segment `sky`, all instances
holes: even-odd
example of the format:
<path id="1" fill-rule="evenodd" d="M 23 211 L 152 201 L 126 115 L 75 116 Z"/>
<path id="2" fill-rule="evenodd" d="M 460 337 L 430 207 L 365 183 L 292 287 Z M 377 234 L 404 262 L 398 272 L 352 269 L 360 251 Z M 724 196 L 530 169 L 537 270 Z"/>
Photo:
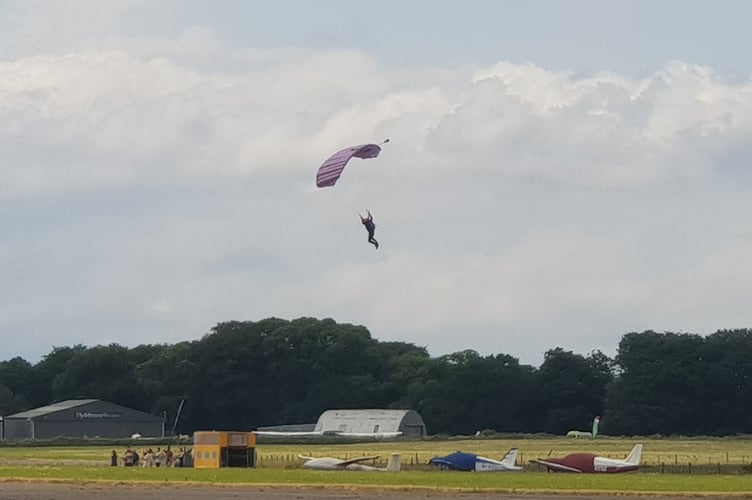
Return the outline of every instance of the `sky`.
<path id="1" fill-rule="evenodd" d="M 471 348 L 483 355 L 507 354 L 538 367 L 546 351 L 557 346 L 583 355 L 597 349 L 613 357 L 624 333 L 647 330 L 700 333 L 752 326 L 752 216 L 750 154 L 752 150 L 751 3 L 742 1 L 397 1 L 65 0 L 0 1 L 0 360 L 20 356 L 34 363 L 56 346 L 171 343 L 201 338 L 222 321 L 312 317 L 366 326 L 375 339 L 424 345 L 434 357 Z M 330 154 L 352 145 L 388 139 L 378 159 L 352 160 L 334 188 L 315 188 L 315 171 Z M 380 248 L 371 247 L 357 214 L 372 211 Z"/>

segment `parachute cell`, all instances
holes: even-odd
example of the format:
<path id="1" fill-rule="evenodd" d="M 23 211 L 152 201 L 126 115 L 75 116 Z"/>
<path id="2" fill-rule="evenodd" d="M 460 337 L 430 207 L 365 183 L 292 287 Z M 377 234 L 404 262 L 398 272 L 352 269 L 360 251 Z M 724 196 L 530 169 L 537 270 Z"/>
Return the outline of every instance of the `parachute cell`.
<path id="1" fill-rule="evenodd" d="M 327 187 L 335 185 L 342 173 L 349 160 L 353 157 L 368 159 L 377 157 L 381 150 L 381 146 L 377 144 L 364 144 L 343 149 L 329 157 L 320 167 L 317 173 L 316 180 L 317 187 Z"/>

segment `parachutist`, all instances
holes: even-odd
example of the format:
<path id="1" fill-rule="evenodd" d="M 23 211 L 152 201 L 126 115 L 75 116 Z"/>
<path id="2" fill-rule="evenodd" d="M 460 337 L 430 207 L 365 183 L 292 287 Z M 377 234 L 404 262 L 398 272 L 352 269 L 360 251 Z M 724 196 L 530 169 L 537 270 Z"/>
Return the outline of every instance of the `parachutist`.
<path id="1" fill-rule="evenodd" d="M 373 218 L 369 210 L 367 210 L 367 216 L 365 217 L 359 214 L 362 223 L 368 231 L 368 242 L 374 245 L 377 250 L 380 245 L 374 237 L 375 229 L 376 225 L 373 221 Z"/>

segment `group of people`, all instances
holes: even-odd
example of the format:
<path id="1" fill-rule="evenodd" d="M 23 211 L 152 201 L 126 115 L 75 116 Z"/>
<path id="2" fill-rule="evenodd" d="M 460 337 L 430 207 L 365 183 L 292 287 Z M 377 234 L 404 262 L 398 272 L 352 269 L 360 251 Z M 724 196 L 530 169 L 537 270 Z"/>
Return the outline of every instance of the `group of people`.
<path id="1" fill-rule="evenodd" d="M 135 467 L 139 466 L 146 467 L 179 467 L 185 465 L 188 457 L 192 451 L 181 447 L 177 454 L 173 453 L 170 444 L 165 448 L 157 447 L 156 453 L 151 447 L 140 452 L 129 448 L 124 452 L 122 459 L 122 465 L 128 467 Z M 112 450 L 111 461 L 111 466 L 118 466 L 118 456 L 116 450 Z"/>

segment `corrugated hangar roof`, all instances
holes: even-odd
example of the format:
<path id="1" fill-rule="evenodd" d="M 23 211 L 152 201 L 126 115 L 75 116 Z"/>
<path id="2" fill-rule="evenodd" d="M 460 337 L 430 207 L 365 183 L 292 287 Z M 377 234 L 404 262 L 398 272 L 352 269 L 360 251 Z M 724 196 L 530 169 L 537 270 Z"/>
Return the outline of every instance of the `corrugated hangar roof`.
<path id="1" fill-rule="evenodd" d="M 400 432 L 405 431 L 405 424 L 413 424 L 424 425 L 419 414 L 413 410 L 399 409 L 337 409 L 324 411 L 318 419 L 315 430 L 322 432 L 371 433 Z"/>
<path id="2" fill-rule="evenodd" d="M 35 418 L 55 413 L 61 411 L 89 404 L 98 401 L 97 399 L 72 399 L 51 404 L 11 415 L 4 416 L 6 419 L 11 418 Z"/>

